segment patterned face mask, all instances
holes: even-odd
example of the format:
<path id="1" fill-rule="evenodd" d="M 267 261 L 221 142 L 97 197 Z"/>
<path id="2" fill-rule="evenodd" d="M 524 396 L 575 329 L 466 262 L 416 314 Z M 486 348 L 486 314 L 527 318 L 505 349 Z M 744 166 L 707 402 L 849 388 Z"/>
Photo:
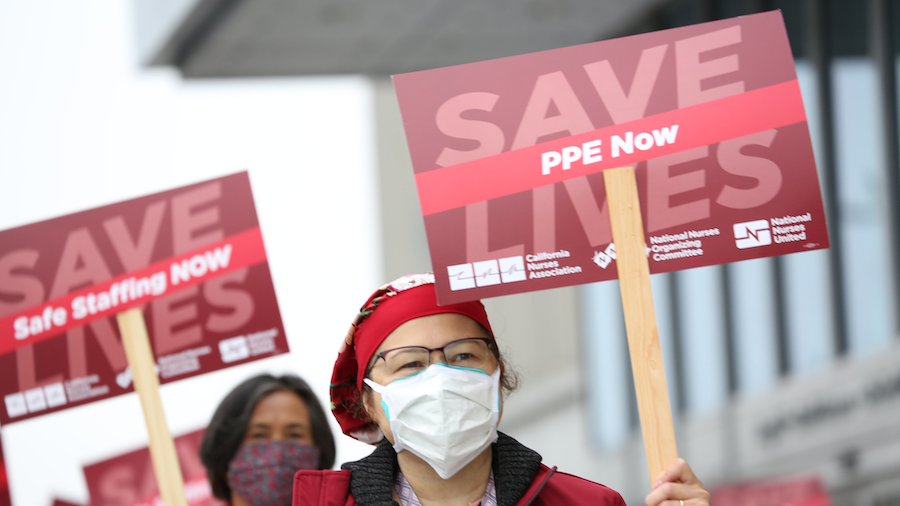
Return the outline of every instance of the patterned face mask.
<path id="1" fill-rule="evenodd" d="M 227 475 L 227 482 L 232 491 L 253 506 L 292 506 L 292 483 L 294 475 L 300 469 L 318 469 L 320 454 L 318 447 L 303 443 L 279 440 L 269 440 L 257 443 L 246 443 L 241 446 L 229 464 Z"/>

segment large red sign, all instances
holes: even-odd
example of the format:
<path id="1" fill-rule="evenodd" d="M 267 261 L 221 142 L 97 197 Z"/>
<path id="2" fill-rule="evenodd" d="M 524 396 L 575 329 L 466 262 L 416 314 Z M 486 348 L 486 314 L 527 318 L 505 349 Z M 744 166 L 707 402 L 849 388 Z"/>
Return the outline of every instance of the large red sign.
<path id="1" fill-rule="evenodd" d="M 406 131 L 441 304 L 612 279 L 617 276 L 602 170 L 635 165 L 651 272 L 663 272 L 829 247 L 827 230 L 807 123 L 785 28 L 779 11 L 754 15 L 531 54 L 393 76 Z"/>
<path id="2" fill-rule="evenodd" d="M 84 467 L 84 473 L 90 496 L 89 506 L 157 506 L 162 504 L 148 448 L 144 448 Z M 199 450 L 204 430 L 199 430 L 175 438 L 174 442 L 185 484 L 185 494 L 188 506 L 224 506 L 223 502 L 213 497 L 205 468 L 199 460 Z"/>
<path id="3" fill-rule="evenodd" d="M 10 423 L 133 391 L 130 373 L 115 318 L 118 312 L 142 306 L 162 384 L 289 351 L 278 308 L 247 175 L 242 173 L 0 232 L 0 395 L 4 401 L 0 411 L 0 423 Z"/>

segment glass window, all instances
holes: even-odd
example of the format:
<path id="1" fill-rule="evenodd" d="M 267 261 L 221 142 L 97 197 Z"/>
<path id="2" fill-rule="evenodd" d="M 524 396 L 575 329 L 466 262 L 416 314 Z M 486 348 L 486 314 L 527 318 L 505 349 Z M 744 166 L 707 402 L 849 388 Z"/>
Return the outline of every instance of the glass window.
<path id="1" fill-rule="evenodd" d="M 778 333 L 777 308 L 773 284 L 775 259 L 757 259 L 730 264 L 732 313 L 734 329 L 735 362 L 738 390 L 751 393 L 765 391 L 775 383 L 779 375 L 778 357 L 779 353 L 776 337 Z"/>
<path id="2" fill-rule="evenodd" d="M 837 171 L 839 205 L 841 209 L 841 227 L 844 266 L 845 302 L 847 306 L 848 345 L 850 353 L 863 353 L 882 348 L 890 342 L 890 313 L 892 304 L 887 215 L 882 138 L 879 134 L 880 119 L 877 70 L 869 57 L 847 56 L 834 59 L 832 66 Z"/>
<path id="3" fill-rule="evenodd" d="M 685 406 L 688 411 L 696 413 L 710 412 L 721 406 L 728 397 L 727 364 L 725 349 L 724 296 L 722 289 L 720 266 L 709 266 L 678 272 L 678 295 L 681 311 L 680 326 L 682 366 L 682 375 L 684 382 Z"/>
<path id="4" fill-rule="evenodd" d="M 601 447 L 607 448 L 614 447 L 624 442 L 638 426 L 639 420 L 636 411 L 636 404 L 620 290 L 617 280 L 581 286 L 581 310 L 585 372 L 588 379 L 586 386 L 590 419 L 595 421 L 592 426 L 594 441 Z M 667 386 L 676 426 L 678 421 L 674 413 L 677 409 L 677 395 L 675 346 L 673 341 L 670 284 L 672 274 L 659 274 L 651 276 L 660 342 L 667 379 Z"/>
<path id="5" fill-rule="evenodd" d="M 791 254 L 784 257 L 784 286 L 786 302 L 788 365 L 791 374 L 802 374 L 822 368 L 831 362 L 834 352 L 833 326 L 831 316 L 828 250 Z M 814 152 L 817 160 L 822 160 L 821 143 L 821 121 L 818 115 L 818 90 L 815 79 L 815 70 L 808 61 L 797 59 L 795 64 L 807 115 Z M 820 186 L 823 180 L 820 166 Z"/>
<path id="6" fill-rule="evenodd" d="M 581 306 L 585 375 L 587 379 L 585 387 L 588 399 L 588 412 L 591 420 L 592 436 L 596 444 L 603 448 L 615 447 L 627 439 L 632 427 L 630 414 L 632 393 L 626 334 L 618 281 L 609 281 L 581 286 Z"/>

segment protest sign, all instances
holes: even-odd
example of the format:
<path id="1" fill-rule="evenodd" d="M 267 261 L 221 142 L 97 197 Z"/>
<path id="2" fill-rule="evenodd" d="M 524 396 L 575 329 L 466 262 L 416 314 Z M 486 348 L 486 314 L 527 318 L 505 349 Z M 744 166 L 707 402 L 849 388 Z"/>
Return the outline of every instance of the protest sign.
<path id="1" fill-rule="evenodd" d="M 635 386 L 651 481 L 678 457 L 649 278 L 650 272 L 664 272 L 828 247 L 827 229 L 802 99 L 784 24 L 779 11 L 754 15 L 530 54 L 394 76 L 430 249 L 438 299 L 443 304 L 619 278 Z"/>
<path id="2" fill-rule="evenodd" d="M 535 53 L 393 76 L 410 151 L 441 304 L 612 279 L 616 278 L 616 247 L 612 237 L 603 171 L 628 165 L 635 168 L 650 273 L 670 271 L 829 247 L 829 242 L 808 127 L 781 12 L 776 11 Z"/>
<path id="3" fill-rule="evenodd" d="M 144 448 L 85 466 L 84 473 L 90 496 L 89 506 L 154 506 L 162 503 L 156 482 L 148 448 Z M 184 477 L 186 498 L 189 506 L 224 506 L 223 502 L 213 497 L 205 468 L 199 460 L 199 450 L 204 430 L 199 430 L 174 438 L 174 443 Z"/>
<path id="4" fill-rule="evenodd" d="M 114 316 L 133 307 L 143 308 L 161 384 L 289 351 L 278 308 L 246 171 L 221 178 L 0 232 L 0 394 L 3 398 L 0 423 L 11 423 L 133 391 L 133 379 Z"/>
<path id="5" fill-rule="evenodd" d="M 151 457 L 161 498 L 167 506 L 187 506 L 184 481 L 159 395 L 160 380 L 171 381 L 288 351 L 251 194 L 247 172 L 1 232 L 0 235 L 0 354 L 0 389 L 6 409 L 0 412 L 0 423 L 22 420 L 134 390 L 138 393 L 148 431 Z M 87 340 L 87 328 L 95 340 Z M 148 326 L 143 312 L 150 313 Z"/>

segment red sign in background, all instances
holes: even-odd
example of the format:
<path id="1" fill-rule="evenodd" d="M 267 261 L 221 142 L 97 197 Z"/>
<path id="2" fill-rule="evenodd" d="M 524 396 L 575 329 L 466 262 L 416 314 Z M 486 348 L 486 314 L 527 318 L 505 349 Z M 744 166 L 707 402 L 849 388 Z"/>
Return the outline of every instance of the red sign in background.
<path id="1" fill-rule="evenodd" d="M 780 11 L 754 15 L 519 56 L 393 76 L 408 141 L 441 304 L 612 279 L 617 277 L 602 170 L 635 165 L 651 273 L 664 272 L 823 248 L 829 243 L 811 143 L 790 47 Z"/>
<path id="2" fill-rule="evenodd" d="M 792 477 L 764 481 L 750 482 L 720 487 L 712 490 L 711 495 L 711 503 L 720 506 L 831 506 L 831 496 L 821 481 L 816 477 Z"/>
<path id="3" fill-rule="evenodd" d="M 152 506 L 161 504 L 149 449 L 145 448 L 83 467 L 90 498 L 89 506 Z M 189 506 L 225 506 L 223 502 L 213 497 L 205 468 L 199 459 L 199 450 L 204 430 L 199 430 L 174 438 L 174 442 L 185 483 L 185 495 Z"/>
<path id="4" fill-rule="evenodd" d="M 55 497 L 52 503 L 52 506 L 83 506 L 76 503 L 74 503 L 64 500 L 56 498 Z"/>
<path id="5" fill-rule="evenodd" d="M 6 470 L 6 466 L 2 446 L 2 440 L 0 440 L 0 506 L 11 506 L 11 502 L 8 477 Z"/>
<path id="6" fill-rule="evenodd" d="M 0 398 L 0 424 L 14 422 L 134 391 L 129 370 L 114 314 L 138 303 L 142 307 L 162 384 L 289 351 L 265 254 L 247 172 L 229 176 L 0 232 Z"/>
<path id="7" fill-rule="evenodd" d="M 76 503 L 74 503 L 64 500 L 56 498 L 55 497 L 52 503 L 52 506 L 83 506 Z"/>

